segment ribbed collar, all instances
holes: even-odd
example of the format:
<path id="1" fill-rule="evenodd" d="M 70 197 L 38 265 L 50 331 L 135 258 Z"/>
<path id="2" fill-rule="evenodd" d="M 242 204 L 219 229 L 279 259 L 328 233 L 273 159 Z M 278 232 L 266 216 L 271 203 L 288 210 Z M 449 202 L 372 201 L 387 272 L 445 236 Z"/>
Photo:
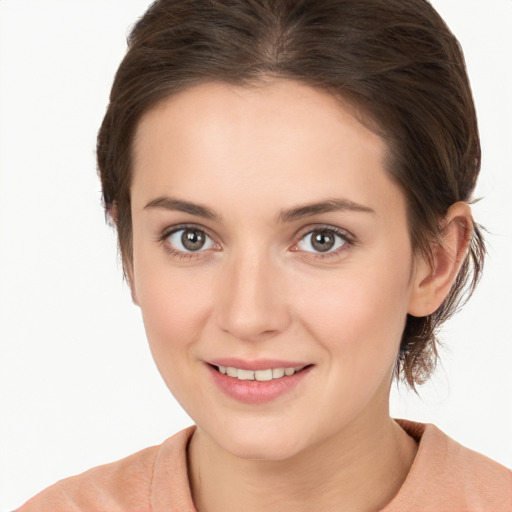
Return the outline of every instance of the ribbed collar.
<path id="1" fill-rule="evenodd" d="M 512 512 L 512 472 L 503 466 L 482 455 L 464 447 L 445 434 L 434 425 L 419 423 L 398 418 L 396 421 L 419 445 L 415 459 L 407 477 L 394 499 L 379 512 Z M 195 430 L 195 426 L 191 426 L 165 441 L 161 446 L 155 459 L 151 490 L 151 501 L 154 512 L 196 512 L 192 500 L 188 477 L 187 462 L 187 447 L 191 437 Z"/>

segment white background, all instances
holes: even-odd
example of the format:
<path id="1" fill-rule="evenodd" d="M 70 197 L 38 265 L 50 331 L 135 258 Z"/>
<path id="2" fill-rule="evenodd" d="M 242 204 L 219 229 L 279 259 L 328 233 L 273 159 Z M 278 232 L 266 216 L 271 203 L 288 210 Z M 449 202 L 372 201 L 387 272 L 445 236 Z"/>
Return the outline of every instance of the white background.
<path id="1" fill-rule="evenodd" d="M 133 306 L 118 263 L 114 233 L 104 223 L 94 156 L 96 134 L 104 113 L 114 72 L 124 53 L 127 30 L 149 4 L 148 0 L 0 0 L 0 510 L 10 510 L 56 480 L 160 442 L 191 422 L 170 395 L 157 372 L 148 349 L 138 309 Z M 431 384 L 421 390 L 421 400 L 410 393 L 392 391 L 392 416 L 434 423 L 457 441 L 512 467 L 512 394 L 512 340 L 509 326 L 512 316 L 512 216 L 511 211 L 512 165 L 512 0 L 437 0 L 433 2 L 463 44 L 479 116 L 484 157 L 482 175 L 476 195 L 485 197 L 474 209 L 475 217 L 488 228 L 489 255 L 485 276 L 473 300 L 441 333 L 448 349 L 442 353 L 443 363 Z"/>

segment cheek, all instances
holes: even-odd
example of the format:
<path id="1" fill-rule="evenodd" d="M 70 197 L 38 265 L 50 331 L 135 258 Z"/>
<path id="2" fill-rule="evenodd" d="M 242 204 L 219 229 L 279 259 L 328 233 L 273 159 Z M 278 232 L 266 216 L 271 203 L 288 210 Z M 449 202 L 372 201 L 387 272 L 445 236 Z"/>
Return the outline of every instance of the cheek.
<path id="1" fill-rule="evenodd" d="M 195 384 L 190 378 L 190 362 L 195 361 L 194 348 L 201 336 L 204 324 L 209 315 L 206 310 L 212 299 L 207 297 L 208 286 L 197 286 L 201 280 L 187 278 L 187 273 L 152 265 L 140 269 L 138 277 L 139 287 L 137 292 L 149 346 L 154 360 L 159 372 L 171 393 L 185 408 L 194 394 Z"/>
<path id="2" fill-rule="evenodd" d="M 391 267 L 379 266 L 348 270 L 330 279 L 309 287 L 309 291 L 301 305 L 301 317 L 314 337 L 330 353 L 339 357 L 333 357 L 332 364 L 344 365 L 344 370 L 354 375 L 380 368 L 385 369 L 394 363 L 399 346 L 406 318 L 408 299 L 408 275 L 403 274 L 407 265 L 399 266 L 395 264 Z"/>
<path id="3" fill-rule="evenodd" d="M 201 335 L 202 327 L 208 316 L 208 308 L 211 303 L 211 286 L 208 272 L 197 267 L 178 267 L 169 264 L 169 257 L 164 250 L 134 243 L 134 281 L 137 300 L 141 310 L 148 341 L 157 367 L 169 386 L 168 377 L 181 374 L 184 360 L 189 357 L 191 348 Z"/>
<path id="4" fill-rule="evenodd" d="M 144 270 L 139 275 L 137 294 L 150 344 L 179 345 L 191 343 L 200 334 L 200 327 L 207 316 L 206 309 L 211 300 L 208 286 L 199 285 L 202 281 L 198 275 L 190 279 L 187 272 L 174 272 L 168 271 L 160 272 L 155 267 Z"/>

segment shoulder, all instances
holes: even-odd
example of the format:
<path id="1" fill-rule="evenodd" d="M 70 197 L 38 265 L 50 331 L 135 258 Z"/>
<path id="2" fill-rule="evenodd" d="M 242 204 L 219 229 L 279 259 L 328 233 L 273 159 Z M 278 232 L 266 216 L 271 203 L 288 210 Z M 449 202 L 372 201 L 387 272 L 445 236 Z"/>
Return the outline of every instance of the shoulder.
<path id="1" fill-rule="evenodd" d="M 39 493 L 20 508 L 19 512 L 79 511 L 100 510 L 117 511 L 133 509 L 150 510 L 149 501 L 149 491 L 151 484 L 152 467 L 159 448 L 155 446 L 143 450 L 118 461 L 93 468 L 81 474 L 70 477 L 58 482 Z"/>
<path id="2" fill-rule="evenodd" d="M 420 510 L 450 511 L 454 510 L 473 511 L 512 512 L 512 471 L 495 461 L 458 443 L 432 424 L 417 423 L 405 420 L 397 420 L 404 430 L 418 441 L 419 445 L 417 456 L 406 480 L 397 496 L 385 510 L 390 511 L 412 510 L 411 505 Z"/>
<path id="3" fill-rule="evenodd" d="M 23 505 L 17 512 L 96 512 L 100 511 L 117 512 L 129 510 L 136 510 L 142 512 L 152 510 L 152 488 L 155 464 L 160 457 L 162 450 L 166 452 L 178 452 L 182 450 L 190 434 L 191 427 L 173 436 L 160 445 L 149 447 L 115 462 L 95 467 L 81 474 L 70 477 L 58 482 L 39 493 Z"/>

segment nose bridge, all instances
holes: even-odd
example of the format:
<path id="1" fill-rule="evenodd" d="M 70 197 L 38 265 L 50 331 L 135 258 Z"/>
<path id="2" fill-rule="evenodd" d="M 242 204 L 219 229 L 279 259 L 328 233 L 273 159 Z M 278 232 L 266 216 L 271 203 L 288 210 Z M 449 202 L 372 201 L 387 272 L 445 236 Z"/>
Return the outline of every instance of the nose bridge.
<path id="1" fill-rule="evenodd" d="M 241 340 L 255 340 L 269 337 L 276 334 L 284 329 L 288 322 L 285 291 L 280 284 L 282 280 L 277 263 L 267 248 L 254 244 L 234 251 L 227 257 L 218 285 L 217 319 L 220 328 Z"/>

